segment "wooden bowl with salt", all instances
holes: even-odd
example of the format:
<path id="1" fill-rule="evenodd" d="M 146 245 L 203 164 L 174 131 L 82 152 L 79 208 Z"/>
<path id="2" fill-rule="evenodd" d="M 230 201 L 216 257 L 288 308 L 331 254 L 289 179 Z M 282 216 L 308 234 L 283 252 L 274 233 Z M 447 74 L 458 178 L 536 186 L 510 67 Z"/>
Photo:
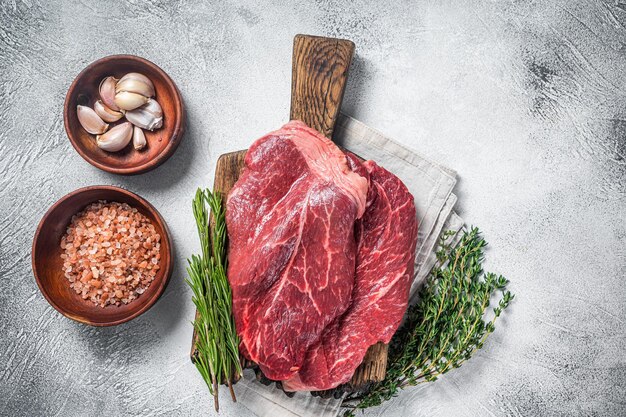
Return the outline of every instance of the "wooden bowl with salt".
<path id="1" fill-rule="evenodd" d="M 163 293 L 171 275 L 173 264 L 173 249 L 167 225 L 157 210 L 147 201 L 133 193 L 118 187 L 110 186 L 89 186 L 72 192 L 63 197 L 52 206 L 45 214 L 37 227 L 32 246 L 32 266 L 36 282 L 47 301 L 64 316 L 79 322 L 95 326 L 113 326 L 129 321 L 148 310 Z M 89 205 L 102 200 L 109 202 L 126 203 L 150 220 L 156 231 L 161 237 L 159 268 L 154 279 L 141 295 L 127 304 L 100 306 L 88 299 L 84 299 L 71 288 L 69 280 L 64 276 L 61 241 L 74 215 L 82 211 Z"/>

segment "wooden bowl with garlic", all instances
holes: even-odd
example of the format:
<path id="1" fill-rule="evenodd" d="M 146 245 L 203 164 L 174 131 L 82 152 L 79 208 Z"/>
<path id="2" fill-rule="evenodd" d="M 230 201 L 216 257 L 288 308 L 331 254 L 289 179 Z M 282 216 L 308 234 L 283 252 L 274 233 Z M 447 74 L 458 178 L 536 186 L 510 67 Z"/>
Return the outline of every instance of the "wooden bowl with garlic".
<path id="1" fill-rule="evenodd" d="M 64 107 L 64 122 L 66 131 L 72 145 L 85 160 L 94 166 L 111 173 L 126 175 L 140 174 L 152 170 L 167 160 L 176 150 L 184 134 L 184 110 L 180 93 L 171 78 L 159 67 L 146 59 L 130 55 L 111 55 L 98 60 L 86 67 L 73 81 L 66 96 Z"/>

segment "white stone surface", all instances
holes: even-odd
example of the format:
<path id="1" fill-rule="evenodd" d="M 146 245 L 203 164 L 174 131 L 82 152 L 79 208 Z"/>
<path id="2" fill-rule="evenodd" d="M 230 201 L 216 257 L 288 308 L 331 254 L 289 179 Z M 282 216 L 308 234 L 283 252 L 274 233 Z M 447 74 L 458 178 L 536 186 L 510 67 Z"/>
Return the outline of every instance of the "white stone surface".
<path id="1" fill-rule="evenodd" d="M 292 39 L 297 32 L 351 38 L 358 46 L 343 110 L 426 155 L 459 171 L 457 210 L 468 223 L 480 226 L 490 244 L 487 267 L 509 277 L 516 300 L 483 350 L 467 364 L 434 383 L 410 390 L 366 415 L 403 416 L 617 416 L 626 414 L 626 139 L 626 5 L 618 1 L 507 1 L 299 2 L 167 1 L 95 2 L 3 0 L 0 11 L 0 416 L 166 415 L 171 416 L 212 415 L 209 393 L 188 358 L 193 307 L 184 279 L 185 258 L 198 248 L 189 202 L 197 186 L 211 186 L 216 159 L 222 153 L 247 147 L 255 138 L 288 120 Z M 82 326 L 60 316 L 39 294 L 30 268 L 30 242 L 39 219 L 54 201 L 78 187 L 110 183 L 136 192 L 156 205 L 170 226 L 176 249 L 175 272 L 163 298 L 147 313 L 126 325 L 103 329 Z M 98 170 L 81 159 L 68 142 L 62 123 L 63 99 L 74 76 L 91 61 L 114 53 L 131 53 L 150 59 L 169 73 L 181 90 L 188 113 L 188 130 L 176 154 L 156 171 L 136 177 L 119 177 Z M 221 416 L 251 416 L 250 411 L 223 398 Z"/>

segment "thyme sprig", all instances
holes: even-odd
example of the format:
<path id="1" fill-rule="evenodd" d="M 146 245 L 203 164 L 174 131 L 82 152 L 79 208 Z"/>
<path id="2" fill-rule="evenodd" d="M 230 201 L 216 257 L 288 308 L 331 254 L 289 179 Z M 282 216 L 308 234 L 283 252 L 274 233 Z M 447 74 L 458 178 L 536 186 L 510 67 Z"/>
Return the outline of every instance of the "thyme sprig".
<path id="1" fill-rule="evenodd" d="M 232 311 L 232 294 L 226 275 L 227 264 L 226 249 L 227 234 L 226 229 L 225 212 L 220 193 L 198 189 L 192 204 L 201 246 L 201 255 L 193 255 L 188 261 L 188 277 L 186 281 L 193 291 L 192 299 L 198 311 L 197 317 L 193 324 L 197 334 L 197 352 L 195 364 L 214 397 L 214 405 L 217 412 L 219 408 L 218 389 L 220 383 L 227 383 L 233 401 L 237 401 L 231 384 L 243 374 L 238 350 L 239 340 L 235 327 Z M 214 227 L 210 228 L 210 213 L 213 214 Z"/>
<path id="2" fill-rule="evenodd" d="M 484 345 L 487 338 L 495 329 L 495 323 L 514 297 L 506 288 L 508 281 L 502 276 L 483 271 L 484 249 L 487 244 L 476 227 L 464 232 L 459 244 L 453 247 L 450 242 L 455 233 L 447 232 L 443 234 L 437 254 L 437 262 L 420 293 L 418 302 L 409 308 L 405 322 L 391 341 L 386 376 L 383 381 L 374 385 L 364 394 L 351 394 L 344 401 L 343 406 L 348 408 L 343 417 L 353 416 L 356 410 L 377 406 L 397 395 L 398 391 L 407 387 L 435 380 L 452 369 L 459 367 Z M 485 315 L 495 292 L 503 294 L 493 309 L 493 317 L 486 322 Z"/>

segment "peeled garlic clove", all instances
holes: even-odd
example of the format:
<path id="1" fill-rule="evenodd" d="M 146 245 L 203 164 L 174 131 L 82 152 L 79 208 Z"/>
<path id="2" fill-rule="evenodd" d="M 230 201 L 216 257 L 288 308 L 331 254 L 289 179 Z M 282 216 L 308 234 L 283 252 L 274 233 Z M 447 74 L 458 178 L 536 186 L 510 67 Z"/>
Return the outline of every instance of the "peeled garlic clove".
<path id="1" fill-rule="evenodd" d="M 140 150 L 144 148 L 146 146 L 147 142 L 144 133 L 142 129 L 136 126 L 133 129 L 133 134 L 132 138 L 133 142 L 133 146 L 136 150 Z"/>
<path id="2" fill-rule="evenodd" d="M 147 103 L 149 98 L 143 95 L 131 92 L 122 91 L 115 95 L 115 103 L 120 109 L 128 111 L 133 110 Z"/>
<path id="3" fill-rule="evenodd" d="M 153 84 L 149 78 L 144 75 L 140 73 L 133 72 L 125 75 L 119 80 L 116 86 L 116 92 L 123 91 L 127 91 L 139 93 L 147 96 L 148 97 L 153 97 L 155 94 L 155 89 Z M 133 88 L 141 89 L 141 91 L 135 91 Z"/>
<path id="4" fill-rule="evenodd" d="M 107 131 L 109 125 L 105 123 L 95 111 L 89 107 L 85 106 L 77 105 L 77 116 L 79 121 L 81 125 L 88 133 L 93 134 L 101 134 Z"/>
<path id="5" fill-rule="evenodd" d="M 94 109 L 98 116 L 100 116 L 104 121 L 109 122 L 114 122 L 122 118 L 123 116 L 122 112 L 115 111 L 109 108 L 99 99 L 94 105 Z"/>
<path id="6" fill-rule="evenodd" d="M 114 98 L 116 93 L 115 89 L 117 81 L 119 81 L 112 76 L 110 76 L 103 79 L 100 84 L 99 89 L 99 94 L 102 101 L 107 107 L 115 111 L 119 111 L 120 109 L 115 102 Z"/>
<path id="7" fill-rule="evenodd" d="M 96 140 L 98 147 L 106 151 L 113 152 L 119 151 L 128 145 L 133 135 L 133 128 L 130 122 L 125 122 L 112 128 L 105 134 L 96 136 Z"/>
<path id="8" fill-rule="evenodd" d="M 146 104 L 134 110 L 125 112 L 125 115 L 127 120 L 136 126 L 150 131 L 162 127 L 163 121 L 163 113 L 161 107 L 157 101 L 151 98 Z"/>

